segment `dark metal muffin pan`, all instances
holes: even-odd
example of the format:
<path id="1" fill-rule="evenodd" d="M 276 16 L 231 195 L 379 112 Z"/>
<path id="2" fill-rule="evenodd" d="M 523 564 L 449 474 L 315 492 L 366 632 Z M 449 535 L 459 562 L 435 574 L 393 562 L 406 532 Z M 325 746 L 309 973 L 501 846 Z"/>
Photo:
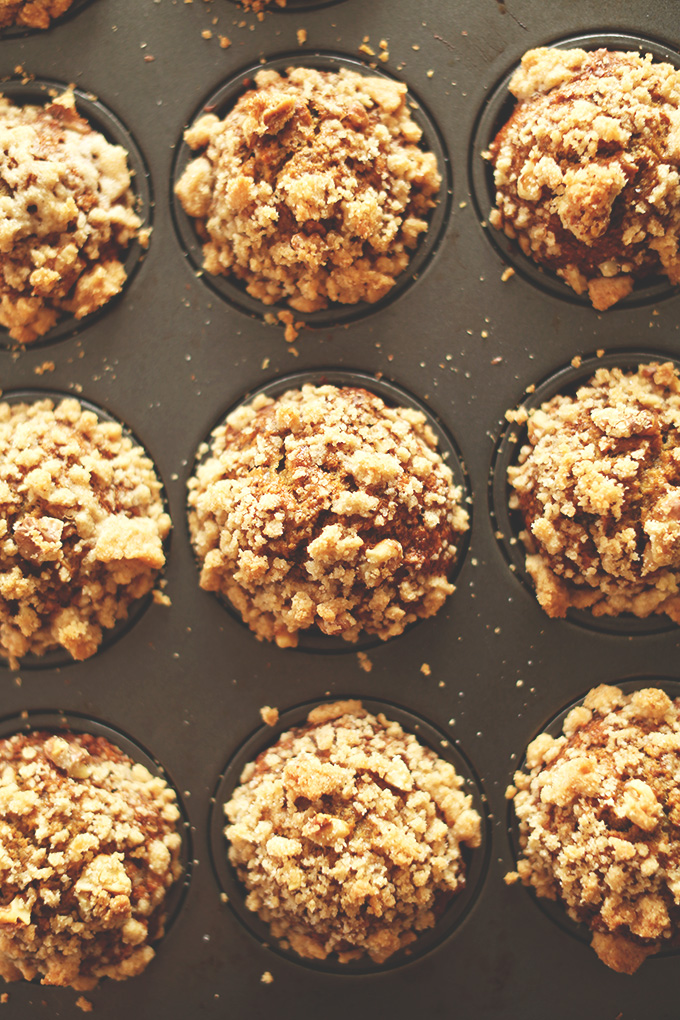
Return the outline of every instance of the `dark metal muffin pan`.
<path id="1" fill-rule="evenodd" d="M 0 349 L 4 390 L 46 388 L 81 395 L 114 414 L 142 438 L 165 483 L 175 527 L 166 571 L 171 607 L 151 605 L 134 627 L 88 662 L 0 672 L 3 717 L 54 708 L 109 725 L 149 750 L 176 783 L 189 815 L 195 860 L 191 883 L 174 923 L 145 974 L 125 982 L 106 981 L 86 996 L 99 1020 L 142 1014 L 150 1020 L 213 1018 L 373 1017 L 475 1020 L 648 1020 L 670 1020 L 677 1015 L 677 958 L 652 958 L 631 978 L 608 971 L 585 943 L 570 937 L 535 907 L 527 890 L 502 883 L 513 862 L 504 793 L 531 737 L 556 713 L 595 684 L 650 674 L 678 679 L 680 631 L 607 633 L 548 618 L 512 572 L 497 539 L 487 497 L 494 450 L 505 428 L 504 412 L 519 405 L 527 388 L 599 349 L 680 357 L 680 295 L 665 288 L 648 303 L 632 302 L 601 313 L 534 283 L 520 272 L 501 282 L 510 255 L 490 241 L 485 194 L 473 182 L 483 173 L 477 127 L 495 90 L 528 48 L 587 34 L 642 37 L 676 52 L 680 46 L 675 5 L 651 0 L 569 0 L 569 4 L 535 0 L 355 0 L 270 11 L 261 21 L 226 0 L 93 0 L 47 32 L 0 39 L 0 73 L 12 77 L 19 66 L 38 78 L 74 84 L 115 113 L 140 148 L 154 200 L 152 242 L 119 300 L 70 335 L 19 353 Z M 459 444 L 474 499 L 473 526 L 454 592 L 439 615 L 366 652 L 373 669 L 366 673 L 353 655 L 285 650 L 261 643 L 200 588 L 185 521 L 185 486 L 198 447 L 216 421 L 245 395 L 294 371 L 350 371 L 391 380 L 425 404 Z M 251 935 L 223 899 L 210 858 L 210 804 L 225 766 L 261 724 L 259 707 L 275 705 L 281 710 L 348 694 L 386 702 L 431 723 L 460 748 L 482 783 L 490 816 L 488 872 L 465 920 L 424 955 L 371 974 L 327 973 L 286 958 Z M 289 56 L 302 66 L 306 53 L 331 52 L 402 79 L 428 112 L 450 159 L 454 190 L 440 245 L 411 287 L 358 320 L 303 330 L 291 346 L 281 331 L 237 309 L 212 291 L 184 254 L 173 223 L 171 185 L 181 133 L 206 98 L 259 62 Z M 18 982 L 7 987 L 6 1018 L 79 1017 L 75 991 Z M 378 60 L 382 39 L 388 44 L 389 61 Z M 297 29 L 306 29 L 308 42 L 297 48 Z"/>

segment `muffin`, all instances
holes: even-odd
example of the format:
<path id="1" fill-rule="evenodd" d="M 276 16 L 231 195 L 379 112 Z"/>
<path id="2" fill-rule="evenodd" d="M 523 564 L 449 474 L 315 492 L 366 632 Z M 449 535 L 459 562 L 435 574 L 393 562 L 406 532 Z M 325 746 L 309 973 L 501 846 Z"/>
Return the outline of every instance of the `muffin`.
<path id="1" fill-rule="evenodd" d="M 93 411 L 84 409 L 76 399 L 68 398 L 56 404 L 47 399 L 29 403 L 0 403 L 0 651 L 15 669 L 21 657 L 64 647 L 75 660 L 94 655 L 103 638 L 103 631 L 126 618 L 131 604 L 151 590 L 165 561 L 163 542 L 170 530 L 170 520 L 164 509 L 160 484 L 148 455 L 125 434 L 119 424 L 99 419 Z"/>
<path id="2" fill-rule="evenodd" d="M 560 276 L 578 295 L 587 292 L 594 309 L 605 310 L 630 293 L 636 282 L 660 273 L 673 284 L 680 282 L 680 255 L 677 248 L 680 230 L 680 137 L 677 126 L 680 115 L 680 72 L 669 64 L 654 62 L 650 54 L 597 50 L 538 48 L 526 53 L 508 86 L 519 102 L 485 154 L 493 164 L 497 204 L 488 217 L 493 226 L 518 242 L 525 255 Z"/>
<path id="3" fill-rule="evenodd" d="M 31 732 L 0 740 L 0 975 L 7 981 L 40 978 L 41 984 L 68 986 L 81 990 L 92 989 L 103 976 L 120 980 L 140 973 L 155 955 L 150 943 L 163 935 L 167 889 L 180 877 L 180 836 L 177 831 L 178 810 L 174 791 L 106 739 L 86 734 Z"/>
<path id="4" fill-rule="evenodd" d="M 680 624 L 680 376 L 672 363 L 660 363 L 641 364 L 635 372 L 602 368 L 573 395 L 559 394 L 528 414 L 528 443 L 521 448 L 517 464 L 509 467 L 508 475 L 513 491 L 510 507 L 521 512 L 527 529 L 521 535 L 527 547 L 526 568 L 535 583 L 538 600 L 550 617 L 564 617 L 570 607 L 589 609 L 596 616 L 630 613 L 642 618 L 664 613 Z M 507 415 L 521 422 L 527 418 L 526 410 Z"/>
<path id="5" fill-rule="evenodd" d="M 140 234 L 141 220 L 137 214 L 125 148 L 110 143 L 76 112 L 72 90 L 43 106 L 16 105 L 0 95 L 0 295 L 0 323 L 18 343 L 29 344 L 50 330 L 64 313 L 80 319 L 100 308 L 121 290 L 127 276 L 123 263 L 126 249 L 135 236 L 146 244 L 146 233 Z"/>
<path id="6" fill-rule="evenodd" d="M 386 639 L 401 633 L 410 622 L 435 614 L 454 589 L 448 578 L 469 519 L 460 502 L 462 494 L 437 449 L 436 439 L 422 412 L 402 407 L 388 407 L 381 398 L 360 388 L 306 385 L 274 399 L 261 395 L 232 413 L 214 432 L 189 483 L 189 527 L 200 568 L 200 586 L 227 597 L 259 639 L 274 640 L 281 647 L 297 645 L 299 632 L 314 626 L 325 633 L 355 642 L 361 631 Z"/>
<path id="7" fill-rule="evenodd" d="M 190 148 L 200 153 L 185 169 L 175 188 L 180 203 L 195 223 L 203 244 L 204 270 L 213 275 L 225 274 L 243 282 L 248 293 L 268 306 L 282 301 L 299 312 L 312 313 L 333 303 L 376 302 L 387 294 L 406 267 L 427 223 L 441 180 L 435 155 L 419 148 L 422 132 L 411 117 L 406 86 L 383 77 L 370 77 L 342 68 L 336 72 L 292 67 L 283 75 L 269 69 L 257 72 L 254 83 L 222 120 L 212 113 L 204 114 L 184 135 Z"/>
<path id="8" fill-rule="evenodd" d="M 305 726 L 283 733 L 276 743 L 244 768 L 240 784 L 225 807 L 229 858 L 247 892 L 246 906 L 268 924 L 273 937 L 303 958 L 322 960 L 334 953 L 340 963 L 367 956 L 378 964 L 414 941 L 422 931 L 433 926 L 453 896 L 458 896 L 466 883 L 462 846 L 480 847 L 482 822 L 453 767 L 381 714 L 375 717 L 363 709 L 360 701 L 343 701 L 319 706 L 310 712 Z"/>
<path id="9" fill-rule="evenodd" d="M 15 25 L 38 29 L 44 29 L 49 27 L 52 20 L 62 15 L 71 7 L 73 0 L 0 0 L 0 29 Z"/>
<path id="10" fill-rule="evenodd" d="M 516 871 L 505 878 L 533 888 L 538 896 L 561 901 L 572 919 L 588 926 L 592 933 L 592 945 L 600 959 L 615 971 L 632 974 L 647 957 L 678 941 L 680 912 L 680 698 L 673 701 L 660 689 L 650 688 L 624 694 L 620 689 L 603 685 L 589 692 L 583 703 L 567 714 L 560 737 L 542 733 L 527 748 L 524 770 L 516 772 L 509 792 L 519 824 L 521 852 Z"/>

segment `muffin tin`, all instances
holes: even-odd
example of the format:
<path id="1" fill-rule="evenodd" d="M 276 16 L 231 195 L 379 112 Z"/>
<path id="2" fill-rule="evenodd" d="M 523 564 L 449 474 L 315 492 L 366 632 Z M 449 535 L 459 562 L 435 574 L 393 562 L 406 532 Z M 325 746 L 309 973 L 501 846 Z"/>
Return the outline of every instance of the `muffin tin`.
<path id="1" fill-rule="evenodd" d="M 521 272 L 501 281 L 512 255 L 490 239 L 479 126 L 495 99 L 495 91 L 528 48 L 585 35 L 639 37 L 672 50 L 680 48 L 674 8 L 643 0 L 588 2 L 396 0 L 345 0 L 329 5 L 296 2 L 258 18 L 226 0 L 92 0 L 47 32 L 0 38 L 0 72 L 75 85 L 115 114 L 138 145 L 143 162 L 136 183 L 149 182 L 153 228 L 150 245 L 120 298 L 99 314 L 24 351 L 0 350 L 2 388 L 64 391 L 106 408 L 142 439 L 164 482 L 175 527 L 165 574 L 171 607 L 152 604 L 133 627 L 87 662 L 1 671 L 3 717 L 51 709 L 113 727 L 144 747 L 172 778 L 188 811 L 194 860 L 190 883 L 171 928 L 145 974 L 122 983 L 105 982 L 87 996 L 97 1017 L 114 1019 L 142 1011 L 150 1018 L 304 1016 L 369 1016 L 540 1020 L 547 1011 L 557 1020 L 676 1016 L 676 959 L 652 958 L 631 978 L 607 971 L 587 945 L 567 935 L 538 909 L 527 890 L 502 883 L 514 862 L 504 793 L 531 737 L 568 704 L 594 686 L 651 674 L 678 680 L 678 627 L 651 633 L 615 633 L 548 618 L 514 574 L 498 541 L 487 495 L 496 446 L 506 428 L 504 412 L 522 402 L 526 389 L 596 351 L 680 357 L 680 295 L 667 289 L 601 314 Z M 395 383 L 424 404 L 456 439 L 473 497 L 472 530 L 454 592 L 441 612 L 391 641 L 366 648 L 370 672 L 348 651 L 284 650 L 262 644 L 199 585 L 185 521 L 185 487 L 199 445 L 220 418 L 246 395 L 297 371 L 324 374 L 355 371 Z M 382 701 L 435 726 L 468 759 L 487 800 L 489 863 L 467 915 L 420 956 L 364 974 L 314 969 L 278 953 L 250 933 L 220 894 L 221 842 L 214 834 L 218 783 L 230 761 L 261 726 L 260 706 L 276 705 L 283 714 L 301 705 L 342 695 Z M 172 184 L 183 130 L 207 98 L 261 62 L 284 57 L 302 65 L 322 52 L 398 77 L 427 112 L 451 164 L 452 194 L 440 193 L 441 241 L 409 287 L 363 316 L 312 323 L 294 341 L 215 294 L 184 252 L 173 223 Z M 80 1016 L 72 990 L 20 983 L 7 986 L 6 1017 Z"/>

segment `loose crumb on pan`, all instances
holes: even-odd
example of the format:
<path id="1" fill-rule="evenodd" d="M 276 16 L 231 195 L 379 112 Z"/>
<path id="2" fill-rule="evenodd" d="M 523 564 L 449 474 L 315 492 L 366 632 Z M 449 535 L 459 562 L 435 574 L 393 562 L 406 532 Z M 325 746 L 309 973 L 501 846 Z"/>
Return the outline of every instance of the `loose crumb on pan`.
<path id="1" fill-rule="evenodd" d="M 75 1006 L 84 1012 L 92 1012 L 93 1008 L 92 1002 L 84 997 L 85 996 L 80 996 L 76 1001 Z"/>
<path id="2" fill-rule="evenodd" d="M 535 584 L 539 602 L 551 617 L 564 617 L 570 607 L 589 609 L 596 616 L 630 613 L 642 618 L 664 613 L 680 624 L 680 375 L 671 363 L 641 364 L 635 372 L 602 368 L 573 395 L 558 395 L 528 414 L 528 443 L 521 448 L 517 464 L 509 467 L 508 475 L 513 491 L 510 506 L 521 511 L 527 530 L 521 536 L 527 548 L 526 567 Z"/>
<path id="3" fill-rule="evenodd" d="M 269 726 L 275 726 L 279 718 L 279 712 L 277 708 L 268 706 L 263 706 L 260 710 L 261 717 L 264 723 Z"/>
<path id="4" fill-rule="evenodd" d="M 180 836 L 176 830 L 179 816 L 174 790 L 104 738 L 85 734 L 33 732 L 0 740 L 0 814 L 2 886 L 0 896 L 0 975 L 7 981 L 40 979 L 42 984 L 70 986 L 83 992 L 93 988 L 103 976 L 120 980 L 140 973 L 155 955 L 151 944 L 163 934 L 166 891 L 180 877 Z"/>
<path id="5" fill-rule="evenodd" d="M 260 980 L 262 984 L 268 985 L 272 984 L 274 980 L 273 976 L 269 971 L 265 971 L 261 976 Z"/>
<path id="6" fill-rule="evenodd" d="M 363 671 L 367 673 L 371 672 L 373 668 L 373 662 L 365 652 L 359 651 L 357 653 L 357 657 L 359 668 Z"/>
<path id="7" fill-rule="evenodd" d="M 630 293 L 636 281 L 654 274 L 663 274 L 674 284 L 680 283 L 680 131 L 680 71 L 666 63 L 654 62 L 650 54 L 596 50 L 538 48 L 526 52 L 508 87 L 518 100 L 515 110 L 486 153 L 495 168 L 496 206 L 489 215 L 490 224 L 518 242 L 524 254 L 557 273 L 576 293 L 587 293 L 595 309 L 605 310 Z"/>
<path id="8" fill-rule="evenodd" d="M 387 405 L 377 396 L 362 389 L 306 385 L 274 399 L 262 396 L 236 410 L 214 431 L 189 485 L 189 524 L 193 545 L 201 567 L 200 585 L 227 597 L 259 639 L 274 640 L 281 647 L 297 645 L 299 632 L 315 625 L 324 633 L 355 642 L 362 630 L 386 639 L 401 633 L 411 621 L 437 613 L 454 586 L 447 580 L 469 519 L 460 502 L 462 494 L 437 448 L 437 440 L 421 411 Z"/>
<path id="9" fill-rule="evenodd" d="M 110 143 L 76 112 L 72 90 L 43 106 L 19 106 L 0 94 L 0 199 L 3 208 L 0 229 L 0 323 L 18 343 L 29 344 L 50 330 L 64 313 L 80 319 L 100 308 L 121 290 L 127 276 L 122 260 L 125 250 L 136 236 L 144 241 L 132 191 L 126 149 Z"/>
<path id="10" fill-rule="evenodd" d="M 433 926 L 449 901 L 465 887 L 462 845 L 475 849 L 481 843 L 481 821 L 453 766 L 381 714 L 376 717 L 365 711 L 359 701 L 343 701 L 319 706 L 310 712 L 305 726 L 282 734 L 278 741 L 244 769 L 240 784 L 225 807 L 230 860 L 247 890 L 246 906 L 269 925 L 272 936 L 304 958 L 323 959 L 334 953 L 342 963 L 367 955 L 378 964 L 414 941 L 420 932 Z"/>
<path id="11" fill-rule="evenodd" d="M 61 646 L 79 661 L 95 654 L 105 631 L 127 616 L 131 603 L 151 591 L 165 562 L 163 543 L 171 526 L 161 498 L 161 484 L 146 453 L 124 434 L 120 424 L 102 420 L 71 397 L 56 405 L 50 400 L 39 400 L 31 404 L 0 402 L 0 653 L 7 657 L 13 669 L 27 653 L 40 654 Z"/>
<path id="12" fill-rule="evenodd" d="M 648 956 L 664 948 L 678 933 L 680 906 L 680 700 L 673 701 L 662 691 L 653 687 L 625 695 L 619 688 L 602 685 L 593 690 L 567 715 L 559 738 L 542 732 L 527 748 L 525 769 L 516 772 L 510 794 L 519 823 L 522 852 L 516 871 L 506 878 L 534 888 L 537 895 L 564 902 L 570 917 L 591 927 L 593 947 L 602 961 L 616 971 L 632 974 Z"/>
<path id="13" fill-rule="evenodd" d="M 73 0 L 0 0 L 0 29 L 15 25 L 38 29 L 45 29 L 49 27 L 52 20 L 61 16 L 71 7 Z"/>
<path id="14" fill-rule="evenodd" d="M 284 75 L 267 69 L 255 74 L 255 87 L 246 92 L 221 121 L 214 113 L 205 114 L 185 132 L 185 141 L 199 155 L 187 165 L 175 189 L 185 212 L 194 219 L 203 244 L 204 269 L 214 275 L 232 275 L 245 283 L 248 294 L 268 305 L 283 301 L 298 312 L 311 313 L 333 303 L 376 302 L 387 294 L 406 267 L 424 231 L 441 182 L 435 155 L 418 147 L 423 133 L 412 118 L 405 85 L 385 78 L 366 76 L 343 68 L 336 72 L 291 67 Z"/>

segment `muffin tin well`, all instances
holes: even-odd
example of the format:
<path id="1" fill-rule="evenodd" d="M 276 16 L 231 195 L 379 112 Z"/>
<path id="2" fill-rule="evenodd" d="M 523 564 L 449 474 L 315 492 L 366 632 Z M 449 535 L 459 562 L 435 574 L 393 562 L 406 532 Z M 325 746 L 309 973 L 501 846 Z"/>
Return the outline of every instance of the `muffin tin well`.
<path id="1" fill-rule="evenodd" d="M 322 1007 L 326 1020 L 369 1020 L 379 1010 L 394 1020 L 468 1018 L 483 1020 L 563 1020 L 641 1019 L 676 1020 L 677 960 L 649 959 L 631 979 L 610 972 L 581 940 L 570 937 L 535 907 L 525 890 L 507 887 L 502 879 L 514 866 L 505 793 L 532 734 L 589 688 L 622 677 L 677 677 L 680 630 L 660 620 L 645 630 L 623 620 L 624 633 L 548 618 L 521 577 L 523 551 L 494 537 L 515 534 L 506 514 L 505 467 L 514 450 L 504 416 L 531 386 L 573 384 L 607 359 L 680 358 L 680 295 L 663 281 L 601 314 L 514 257 L 485 222 L 494 193 L 480 150 L 487 146 L 508 96 L 497 91 L 528 48 L 617 40 L 664 56 L 678 50 L 677 12 L 655 0 L 575 0 L 559 5 L 536 1 L 344 0 L 329 4 L 296 0 L 258 15 L 226 0 L 91 0 L 45 32 L 0 36 L 0 70 L 6 90 L 31 88 L 31 75 L 45 83 L 76 84 L 83 112 L 111 139 L 128 147 L 145 219 L 153 225 L 148 250 L 133 252 L 124 292 L 98 314 L 68 325 L 23 351 L 0 346 L 0 384 L 6 393 L 41 390 L 86 398 L 140 435 L 163 481 L 174 529 L 164 574 L 170 605 L 151 604 L 125 633 L 84 663 L 45 661 L 15 671 L 0 666 L 3 714 L 15 718 L 57 706 L 71 722 L 106 720 L 114 734 L 129 734 L 164 765 L 186 809 L 191 882 L 174 922 L 144 974 L 124 982 L 106 981 L 84 996 L 99 1020 L 146 1013 L 150 1020 L 314 1015 Z M 305 654 L 263 643 L 200 586 L 186 523 L 187 485 L 199 446 L 228 410 L 262 389 L 275 393 L 302 379 L 360 380 L 379 395 L 425 408 L 472 503 L 467 545 L 459 554 L 454 592 L 436 616 L 416 623 L 397 639 L 355 646 L 316 644 Z M 429 723 L 472 767 L 488 822 L 483 862 L 464 914 L 422 954 L 362 975 L 301 965 L 247 930 L 238 914 L 240 890 L 229 885 L 221 813 L 227 764 L 271 741 L 273 730 L 261 728 L 260 708 L 275 705 L 284 721 L 300 719 L 300 708 L 347 694 Z M 207 103 L 230 104 L 260 66 L 311 66 L 330 60 L 407 83 L 430 148 L 438 145 L 445 177 L 425 242 L 392 294 L 371 307 L 330 309 L 307 323 L 291 344 L 234 285 L 205 275 L 191 221 L 181 223 L 172 188 L 187 154 L 181 136 Z M 8 1020 L 79 1015 L 74 990 L 14 982 L 2 1009 Z M 99 108 L 115 112 L 116 128 L 97 116 Z"/>

